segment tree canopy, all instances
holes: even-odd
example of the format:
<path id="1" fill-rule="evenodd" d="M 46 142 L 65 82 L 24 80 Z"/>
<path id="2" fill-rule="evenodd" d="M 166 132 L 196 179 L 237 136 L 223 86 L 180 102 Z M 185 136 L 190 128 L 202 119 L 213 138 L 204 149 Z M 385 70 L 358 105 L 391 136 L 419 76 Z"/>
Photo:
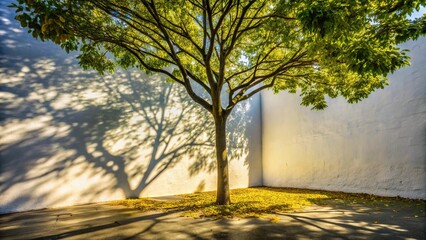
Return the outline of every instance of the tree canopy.
<path id="1" fill-rule="evenodd" d="M 368 96 L 370 92 L 385 85 L 387 74 L 409 63 L 406 53 L 395 45 L 425 33 L 425 17 L 409 21 L 408 15 L 425 4 L 424 0 L 401 0 L 397 1 L 381 0 L 342 0 L 296 1 L 274 0 L 270 1 L 238 0 L 221 1 L 193 0 L 156 1 L 140 0 L 18 0 L 16 5 L 17 17 L 23 27 L 27 27 L 34 37 L 59 43 L 66 51 L 77 50 L 81 52 L 79 58 L 81 66 L 94 69 L 101 73 L 112 71 L 117 67 L 139 67 L 149 72 L 159 72 L 165 74 L 170 80 L 184 85 L 191 97 L 209 110 L 213 103 L 196 95 L 193 88 L 194 81 L 210 94 L 224 86 L 229 94 L 228 109 L 266 87 L 277 91 L 286 90 L 294 93 L 299 89 L 303 97 L 302 104 L 318 109 L 326 107 L 325 95 L 332 97 L 342 95 L 350 102 L 355 102 Z"/>

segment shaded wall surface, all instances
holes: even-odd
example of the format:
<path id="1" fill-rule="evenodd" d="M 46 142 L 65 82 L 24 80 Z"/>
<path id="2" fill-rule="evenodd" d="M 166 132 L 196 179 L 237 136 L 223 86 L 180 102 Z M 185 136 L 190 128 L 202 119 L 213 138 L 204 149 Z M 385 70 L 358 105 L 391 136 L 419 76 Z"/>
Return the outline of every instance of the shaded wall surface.
<path id="1" fill-rule="evenodd" d="M 410 197 L 426 199 L 426 37 L 416 41 L 403 44 L 401 48 L 410 49 L 412 65 L 397 71 L 389 77 L 391 85 L 372 93 L 370 97 L 357 104 L 349 105 L 342 99 L 333 99 L 328 101 L 329 107 L 322 111 L 314 111 L 299 105 L 302 99 L 297 95 L 282 93 L 275 95 L 268 93 L 262 95 L 263 127 L 263 171 L 264 185 L 333 190 L 352 192 L 362 192 L 381 195 Z"/>
<path id="2" fill-rule="evenodd" d="M 216 173 L 213 142 L 213 124 L 208 113 L 190 100 L 179 85 L 166 83 L 159 75 L 148 76 L 137 70 L 119 71 L 113 75 L 99 76 L 94 72 L 84 71 L 79 67 L 74 54 L 67 55 L 57 45 L 35 41 L 13 20 L 12 11 L 5 6 L 11 1 L 1 1 L 0 6 L 0 176 L 0 213 L 134 197 L 158 196 L 212 190 L 216 188 Z M 231 160 L 230 167 L 231 188 L 237 188 L 261 185 L 261 159 L 260 102 L 258 97 L 236 108 L 228 124 Z"/>

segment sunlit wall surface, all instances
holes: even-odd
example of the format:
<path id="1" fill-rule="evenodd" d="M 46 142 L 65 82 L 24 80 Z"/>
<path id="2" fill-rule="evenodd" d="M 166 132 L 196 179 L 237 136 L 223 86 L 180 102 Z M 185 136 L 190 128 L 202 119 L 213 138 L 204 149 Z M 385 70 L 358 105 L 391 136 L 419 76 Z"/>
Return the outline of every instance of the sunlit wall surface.
<path id="1" fill-rule="evenodd" d="M 0 6 L 0 195 L 0 212 L 8 212 L 134 197 L 156 196 L 212 190 L 216 188 L 216 174 L 213 143 L 213 124 L 207 112 L 192 102 L 179 85 L 166 83 L 159 75 L 148 76 L 138 71 L 120 71 L 113 75 L 99 76 L 94 72 L 83 71 L 78 65 L 74 54 L 67 55 L 60 48 L 51 43 L 44 43 L 34 40 L 13 20 L 12 11 L 5 6 L 11 1 L 1 1 Z M 236 108 L 228 124 L 231 159 L 230 168 L 231 188 L 237 188 L 261 185 L 261 161 L 260 102 L 258 97 Z"/>
<path id="2" fill-rule="evenodd" d="M 295 94 L 282 93 L 275 95 L 267 93 L 262 95 L 263 123 L 263 155 L 264 185 L 333 190 L 352 192 L 362 192 L 383 195 L 416 198 L 426 198 L 426 38 L 422 38 L 417 41 L 404 43 L 401 48 L 410 49 L 412 65 L 390 75 L 390 85 L 373 93 L 370 97 L 357 104 L 349 105 L 342 99 L 328 100 L 329 107 L 322 111 L 314 111 L 300 105 L 301 98 Z"/>

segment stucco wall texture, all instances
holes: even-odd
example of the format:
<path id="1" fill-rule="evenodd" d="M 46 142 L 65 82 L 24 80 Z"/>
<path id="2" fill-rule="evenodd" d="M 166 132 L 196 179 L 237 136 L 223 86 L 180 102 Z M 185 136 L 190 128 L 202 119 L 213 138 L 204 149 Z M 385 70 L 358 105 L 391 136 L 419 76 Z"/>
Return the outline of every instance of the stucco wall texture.
<path id="1" fill-rule="evenodd" d="M 397 70 L 394 74 L 389 75 L 390 85 L 371 94 L 369 98 L 357 104 L 347 104 L 344 99 L 332 99 L 328 101 L 329 107 L 322 111 L 314 111 L 299 105 L 301 98 L 296 94 L 280 93 L 276 95 L 267 92 L 262 95 L 262 136 L 263 183 L 267 186 L 279 186 L 367 193 L 388 196 L 398 196 L 412 198 L 426 198 L 426 54 L 426 38 L 401 44 L 401 48 L 410 50 L 412 66 Z"/>
<path id="2" fill-rule="evenodd" d="M 113 75 L 99 76 L 94 72 L 83 71 L 77 63 L 75 54 L 68 55 L 53 43 L 37 41 L 27 34 L 13 19 L 12 10 L 6 7 L 9 1 L 1 1 L 0 6 L 0 204 L 0 213 L 112 200 L 133 197 L 160 196 L 212 190 L 216 190 L 216 174 L 213 141 L 213 125 L 208 113 L 190 100 L 180 86 L 167 83 L 158 76 L 147 76 L 138 71 L 119 71 Z M 261 164 L 260 97 L 256 96 L 236 109 L 229 122 L 231 154 L 230 171 L 230 188 L 239 188 L 261 185 Z"/>

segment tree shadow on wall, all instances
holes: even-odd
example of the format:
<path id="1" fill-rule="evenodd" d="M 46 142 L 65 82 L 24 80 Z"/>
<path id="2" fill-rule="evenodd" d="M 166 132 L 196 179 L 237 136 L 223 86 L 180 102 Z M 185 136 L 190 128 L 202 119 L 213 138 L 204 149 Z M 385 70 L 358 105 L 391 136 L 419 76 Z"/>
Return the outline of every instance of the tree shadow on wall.
<path id="1" fill-rule="evenodd" d="M 72 125 L 70 134 L 76 136 L 77 140 L 65 147 L 76 150 L 96 168 L 101 169 L 103 173 L 115 177 L 115 188 L 121 189 L 126 197 L 139 197 L 143 190 L 163 173 L 167 169 L 172 167 L 185 157 L 197 159 L 197 162 L 208 162 L 213 152 L 210 127 L 209 122 L 200 110 L 181 97 L 182 93 L 172 86 L 164 83 L 160 80 L 152 78 L 142 83 L 134 79 L 130 73 L 126 73 L 126 82 L 114 78 L 114 82 L 119 80 L 122 86 L 115 86 L 111 83 L 107 83 L 109 97 L 105 106 L 87 106 L 84 111 L 65 113 L 63 118 L 58 120 Z"/>
<path id="2" fill-rule="evenodd" d="M 8 195 L 23 186 L 19 195 L 8 197 L 3 204 L 17 208 L 32 208 L 38 204 L 56 204 L 75 194 L 80 194 L 81 202 L 96 201 L 98 196 L 118 189 L 124 197 L 139 197 L 148 186 L 167 170 L 183 160 L 187 162 L 187 172 L 177 176 L 170 175 L 168 180 L 177 186 L 181 178 L 215 170 L 213 124 L 208 113 L 191 101 L 180 86 L 168 83 L 156 76 L 146 76 L 137 71 L 122 72 L 102 78 L 92 73 L 82 72 L 69 57 L 51 59 L 43 57 L 27 59 L 18 56 L 2 55 L 0 59 L 2 63 L 1 74 L 0 92 L 4 98 L 1 105 L 2 111 L 1 120 L 3 132 L 3 140 L 0 145 L 0 168 L 2 176 L 0 191 Z M 248 118 L 234 117 L 230 124 L 231 159 L 237 159 L 247 153 L 247 139 L 243 134 Z M 71 191 L 73 187 L 79 188 L 75 192 Z M 78 184 L 75 179 L 82 179 Z M 93 179 L 99 183 L 89 182 Z M 106 182 L 105 179 L 114 179 Z"/>

